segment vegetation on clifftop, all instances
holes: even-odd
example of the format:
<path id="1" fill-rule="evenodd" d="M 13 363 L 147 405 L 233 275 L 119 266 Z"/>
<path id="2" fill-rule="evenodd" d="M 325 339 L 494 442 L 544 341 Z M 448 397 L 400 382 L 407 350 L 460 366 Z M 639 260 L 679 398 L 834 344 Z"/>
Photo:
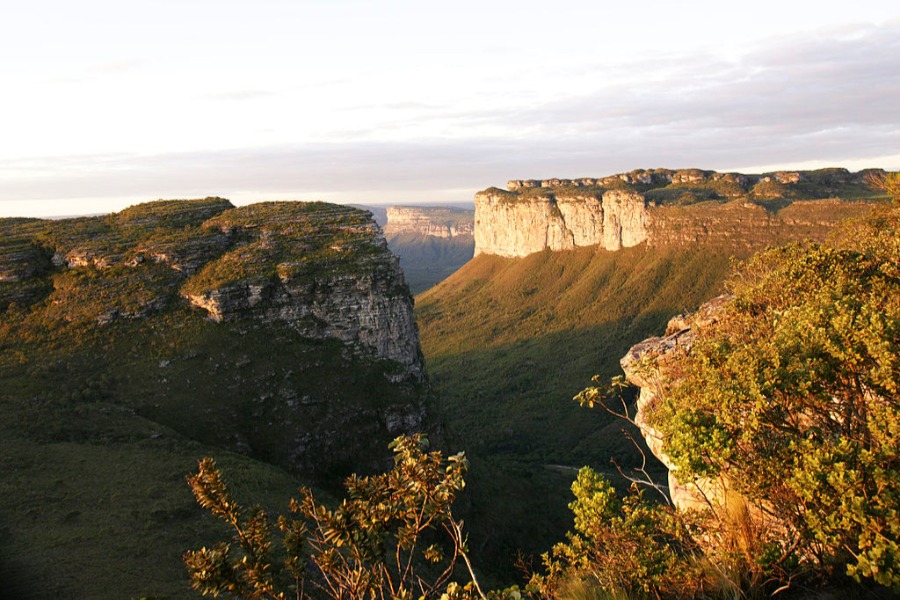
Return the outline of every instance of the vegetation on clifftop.
<path id="1" fill-rule="evenodd" d="M 310 339 L 285 325 L 237 313 L 229 322 L 215 323 L 181 296 L 182 286 L 206 264 L 242 247 L 267 229 L 273 247 L 288 246 L 292 257 L 303 257 L 304 247 L 319 248 L 308 268 L 323 277 L 353 277 L 381 264 L 394 277 L 395 263 L 363 210 L 296 203 L 234 209 L 227 200 L 212 199 L 141 204 L 113 215 L 59 220 L 0 219 L 0 502 L 0 596 L 20 598 L 67 597 L 183 597 L 190 593 L 187 575 L 178 557 L 185 548 L 215 540 L 215 526 L 203 519 L 183 481 L 200 456 L 214 456 L 246 494 L 267 506 L 283 506 L 301 483 L 334 490 L 349 472 L 375 472 L 391 459 L 386 446 L 408 418 L 421 418 L 427 384 L 417 381 L 396 382 L 406 367 L 377 357 L 363 347 L 331 339 Z M 257 267 L 278 280 L 279 261 L 262 252 Z M 253 233 L 238 233 L 239 220 Z M 346 242 L 363 244 L 344 252 Z"/>
<path id="2" fill-rule="evenodd" d="M 508 203 L 524 200 L 553 198 L 557 196 L 580 196 L 599 197 L 607 191 L 620 190 L 640 193 L 650 202 L 660 205 L 673 205 L 682 206 L 713 200 L 723 202 L 738 199 L 771 207 L 776 199 L 780 207 L 795 201 L 839 197 L 846 200 L 883 200 L 888 197 L 883 190 L 873 190 L 871 179 L 883 179 L 886 173 L 879 169 L 868 169 L 855 174 L 840 168 L 826 168 L 810 171 L 789 171 L 749 175 L 738 173 L 721 173 L 697 169 L 644 169 L 598 178 L 510 181 L 510 191 L 492 187 L 483 192 Z"/>

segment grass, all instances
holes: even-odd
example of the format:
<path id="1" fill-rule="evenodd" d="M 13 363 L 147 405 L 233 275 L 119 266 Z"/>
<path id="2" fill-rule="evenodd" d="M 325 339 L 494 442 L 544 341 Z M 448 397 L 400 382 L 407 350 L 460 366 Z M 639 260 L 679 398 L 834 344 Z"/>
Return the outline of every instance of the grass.
<path id="1" fill-rule="evenodd" d="M 474 547 L 480 549 L 480 564 L 512 565 L 518 549 L 534 555 L 549 549 L 572 523 L 566 505 L 573 474 L 547 465 L 576 468 L 588 464 L 602 472 L 615 473 L 611 458 L 625 467 L 636 466 L 640 458 L 621 431 L 628 426 L 603 411 L 583 409 L 570 399 L 598 373 L 606 377 L 618 373 L 618 360 L 634 342 L 661 332 L 670 316 L 696 306 L 719 292 L 730 263 L 730 254 L 711 247 L 651 249 L 641 246 L 614 253 L 589 247 L 566 252 L 542 252 L 519 260 L 480 255 L 439 286 L 417 297 L 417 316 L 429 371 L 440 398 L 440 416 L 446 424 L 449 446 L 466 450 L 472 460 L 473 518 L 470 529 Z M 516 576 L 505 566 L 492 572 L 499 582 Z"/>

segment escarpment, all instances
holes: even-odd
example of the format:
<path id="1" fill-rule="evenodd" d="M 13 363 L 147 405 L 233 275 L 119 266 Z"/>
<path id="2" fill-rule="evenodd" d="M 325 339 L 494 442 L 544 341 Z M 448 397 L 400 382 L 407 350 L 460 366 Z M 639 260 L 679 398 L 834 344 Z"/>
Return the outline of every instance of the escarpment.
<path id="1" fill-rule="evenodd" d="M 11 379 L 58 368 L 74 369 L 66 388 L 113 398 L 142 416 L 175 429 L 188 438 L 219 445 L 310 475 L 377 468 L 388 455 L 386 445 L 395 435 L 429 429 L 424 401 L 429 393 L 409 289 L 397 261 L 367 211 L 322 203 L 282 202 L 235 207 L 222 198 L 145 203 L 108 216 L 57 220 L 0 220 L 0 310 L 5 326 L 3 344 L 18 353 L 19 362 L 3 365 Z M 42 394 L 68 395 L 50 385 Z"/>
<path id="2" fill-rule="evenodd" d="M 555 251 L 594 246 L 612 251 L 645 243 L 654 246 L 703 242 L 721 245 L 750 244 L 760 240 L 770 243 L 819 236 L 839 220 L 865 212 L 868 201 L 879 196 L 867 187 L 870 179 L 884 173 L 874 168 L 854 173 L 841 169 L 783 172 L 755 175 L 686 169 L 682 170 L 651 169 L 598 178 L 533 180 L 511 180 L 505 190 L 490 188 L 475 195 L 475 254 L 490 254 L 508 257 L 521 257 L 547 249 Z"/>
<path id="3" fill-rule="evenodd" d="M 385 236 L 389 238 L 402 234 L 415 234 L 440 238 L 472 238 L 474 227 L 473 211 L 468 209 L 445 207 L 390 206 L 386 210 L 387 222 L 384 228 Z"/>
<path id="4" fill-rule="evenodd" d="M 647 238 L 647 208 L 643 197 L 639 194 L 617 190 L 592 193 L 564 192 L 542 195 L 530 195 L 521 197 L 517 194 L 492 188 L 476 195 L 475 255 L 483 253 L 511 257 L 524 256 L 547 249 L 555 251 L 572 249 L 576 247 L 599 245 L 608 250 L 615 250 L 639 244 Z"/>
<path id="5" fill-rule="evenodd" d="M 413 293 L 419 293 L 442 281 L 471 259 L 474 252 L 474 211 L 470 209 L 434 206 L 393 206 L 386 209 L 387 219 L 384 232 L 390 250 L 399 257 L 401 266 Z"/>

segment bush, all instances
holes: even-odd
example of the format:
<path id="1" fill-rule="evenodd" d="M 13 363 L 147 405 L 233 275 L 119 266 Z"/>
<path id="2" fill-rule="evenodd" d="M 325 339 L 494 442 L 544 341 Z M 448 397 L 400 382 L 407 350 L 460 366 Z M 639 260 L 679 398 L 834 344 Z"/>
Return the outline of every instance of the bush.
<path id="1" fill-rule="evenodd" d="M 443 594 L 463 600 L 482 595 L 469 562 L 461 523 L 454 518 L 450 507 L 464 484 L 467 461 L 461 453 L 445 460 L 439 452 L 425 453 L 426 439 L 420 435 L 398 437 L 391 445 L 395 455 L 395 467 L 388 473 L 367 477 L 350 476 L 345 484 L 349 497 L 333 510 L 317 502 L 309 489 L 300 489 L 300 500 L 291 500 L 291 515 L 279 518 L 281 565 L 274 558 L 271 528 L 266 512 L 257 507 L 247 513 L 234 501 L 212 459 L 201 460 L 199 473 L 188 479 L 199 504 L 227 523 L 235 532 L 232 542 L 187 552 L 184 557 L 193 587 L 204 595 L 218 596 L 224 594 L 242 598 L 286 598 L 289 589 L 300 598 L 311 589 L 331 598 L 435 598 Z M 471 579 L 464 587 L 453 581 L 458 562 L 464 563 Z"/>
<path id="2" fill-rule="evenodd" d="M 826 576 L 843 571 L 859 580 L 867 578 L 900 591 L 900 391 L 900 247 L 897 209 L 851 226 L 833 245 L 794 245 L 757 255 L 738 270 L 730 284 L 735 296 L 715 326 L 699 332 L 683 364 L 684 372 L 663 386 L 660 403 L 650 415 L 650 423 L 664 434 L 666 453 L 677 466 L 679 479 L 722 478 L 773 524 L 759 553 L 778 556 L 778 566 L 794 561 L 800 570 Z M 768 564 L 765 556 L 755 556 L 757 564 Z M 772 576 L 782 578 L 790 575 L 773 571 Z"/>

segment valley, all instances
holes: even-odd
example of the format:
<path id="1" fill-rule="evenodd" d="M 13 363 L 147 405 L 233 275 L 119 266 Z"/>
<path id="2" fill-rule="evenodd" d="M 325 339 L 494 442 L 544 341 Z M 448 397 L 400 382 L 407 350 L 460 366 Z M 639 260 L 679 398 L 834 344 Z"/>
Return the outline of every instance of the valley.
<path id="1" fill-rule="evenodd" d="M 411 291 L 415 294 L 425 291 L 446 278 L 471 259 L 474 253 L 474 212 L 469 209 L 453 207 L 429 207 L 393 206 L 386 209 L 383 229 L 388 246 L 398 257 Z"/>
<path id="2" fill-rule="evenodd" d="M 627 483 L 616 471 L 641 466 L 643 440 L 635 427 L 602 410 L 581 408 L 571 399 L 598 374 L 603 380 L 620 373 L 619 360 L 639 341 L 662 333 L 671 317 L 691 311 L 723 291 L 733 264 L 773 245 L 827 238 L 840 220 L 865 214 L 888 198 L 866 187 L 873 170 L 853 174 L 843 169 L 751 175 L 708 171 L 652 169 L 582 180 L 515 180 L 475 195 L 476 212 L 450 208 L 391 207 L 382 233 L 366 210 L 322 203 L 278 202 L 236 207 L 222 198 L 151 202 L 105 216 L 56 220 L 0 219 L 0 473 L 0 575 L 12 597 L 191 597 L 181 553 L 222 538 L 223 529 L 197 507 L 184 480 L 201 456 L 215 456 L 243 504 L 257 503 L 278 515 L 301 484 L 329 501 L 349 474 L 378 473 L 391 465 L 388 442 L 402 433 L 426 432 L 437 449 L 466 453 L 472 466 L 460 505 L 479 577 L 490 587 L 525 582 L 520 567 L 539 569 L 541 556 L 571 528 L 570 486 L 579 468 L 588 464 L 623 489 Z M 648 454 L 647 472 L 662 482 L 666 469 Z"/>

